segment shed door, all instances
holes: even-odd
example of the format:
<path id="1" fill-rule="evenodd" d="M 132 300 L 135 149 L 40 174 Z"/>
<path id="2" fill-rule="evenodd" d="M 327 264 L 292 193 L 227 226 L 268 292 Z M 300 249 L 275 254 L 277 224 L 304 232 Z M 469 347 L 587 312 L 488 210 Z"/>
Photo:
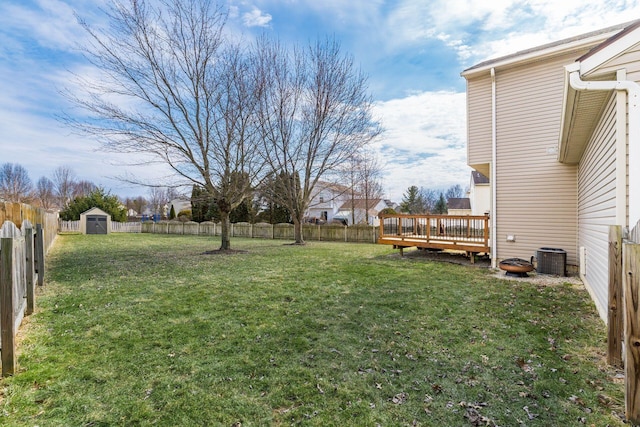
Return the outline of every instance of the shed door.
<path id="1" fill-rule="evenodd" d="M 99 215 L 86 215 L 86 234 L 107 234 L 107 217 Z"/>

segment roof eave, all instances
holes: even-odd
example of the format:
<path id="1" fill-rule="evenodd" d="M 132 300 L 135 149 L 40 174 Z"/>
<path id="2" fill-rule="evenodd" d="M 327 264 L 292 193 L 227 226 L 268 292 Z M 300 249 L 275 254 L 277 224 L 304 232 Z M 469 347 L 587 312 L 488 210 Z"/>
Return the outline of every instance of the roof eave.
<path id="1" fill-rule="evenodd" d="M 575 164 L 580 160 L 569 155 L 569 148 L 572 138 L 572 134 L 576 125 L 575 121 L 581 107 L 578 92 L 571 87 L 569 80 L 570 72 L 578 72 L 582 78 L 590 77 L 597 80 L 599 67 L 640 43 L 640 21 L 638 21 L 612 37 L 573 63 L 565 67 L 565 74 L 563 108 L 561 122 L 561 128 L 559 136 L 557 160 L 562 163 Z"/>

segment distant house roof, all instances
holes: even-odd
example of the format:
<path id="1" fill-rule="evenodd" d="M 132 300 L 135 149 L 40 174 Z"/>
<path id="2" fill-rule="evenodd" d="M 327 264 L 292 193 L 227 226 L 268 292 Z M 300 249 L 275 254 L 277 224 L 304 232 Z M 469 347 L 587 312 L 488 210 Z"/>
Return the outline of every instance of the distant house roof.
<path id="1" fill-rule="evenodd" d="M 470 210 L 471 208 L 470 199 L 468 198 L 449 198 L 447 204 L 448 209 L 455 209 L 462 210 L 466 209 Z"/>
<path id="2" fill-rule="evenodd" d="M 353 202 L 353 209 L 365 209 L 368 203 L 368 208 L 371 209 L 376 207 L 379 203 L 384 201 L 381 199 L 369 199 L 367 203 L 367 199 L 354 199 Z M 344 202 L 340 209 L 345 209 L 349 210 L 352 209 L 352 201 L 350 200 L 345 202 Z"/>
<path id="3" fill-rule="evenodd" d="M 350 191 L 349 187 L 336 183 L 332 183 L 324 181 L 318 181 L 315 188 L 315 191 L 320 192 L 324 190 L 329 190 L 335 193 L 341 194 Z"/>
<path id="4" fill-rule="evenodd" d="M 473 171 L 471 172 L 473 181 L 475 185 L 482 184 L 488 184 L 489 182 L 489 178 L 488 178 L 483 174 L 477 171 Z"/>

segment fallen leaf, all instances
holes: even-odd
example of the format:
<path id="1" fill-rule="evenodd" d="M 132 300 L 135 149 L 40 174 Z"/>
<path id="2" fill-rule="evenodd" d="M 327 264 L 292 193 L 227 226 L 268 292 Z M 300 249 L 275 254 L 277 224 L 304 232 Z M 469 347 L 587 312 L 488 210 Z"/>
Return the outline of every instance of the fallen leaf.
<path id="1" fill-rule="evenodd" d="M 390 400 L 393 402 L 393 403 L 399 405 L 405 403 L 408 397 L 408 396 L 406 393 L 402 392 L 397 394 Z"/>
<path id="2" fill-rule="evenodd" d="M 538 415 L 539 414 L 534 414 L 530 412 L 528 406 L 524 406 L 523 409 L 527 415 L 529 419 L 530 420 L 531 420 L 535 419 Z"/>

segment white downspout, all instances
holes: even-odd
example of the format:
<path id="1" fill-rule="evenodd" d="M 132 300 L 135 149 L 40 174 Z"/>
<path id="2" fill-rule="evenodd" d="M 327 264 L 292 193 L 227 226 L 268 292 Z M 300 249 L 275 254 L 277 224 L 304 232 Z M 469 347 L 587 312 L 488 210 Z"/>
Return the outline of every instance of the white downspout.
<path id="1" fill-rule="evenodd" d="M 626 91 L 628 95 L 628 126 L 629 176 L 628 180 L 629 186 L 629 224 L 622 224 L 633 227 L 640 219 L 640 193 L 635 187 L 631 188 L 632 185 L 637 185 L 640 181 L 640 168 L 636 165 L 640 165 L 640 85 L 633 81 L 628 80 L 608 81 L 583 81 L 580 76 L 580 63 L 576 63 L 565 67 L 569 75 L 569 82 L 572 88 L 576 90 L 609 90 Z"/>
<path id="2" fill-rule="evenodd" d="M 490 167 L 491 197 L 490 216 L 491 214 L 490 236 L 491 264 L 492 268 L 497 268 L 497 191 L 497 175 L 496 171 L 497 157 L 497 128 L 496 105 L 496 81 L 495 68 L 491 67 L 492 97 L 491 111 L 492 119 L 492 158 Z"/>

